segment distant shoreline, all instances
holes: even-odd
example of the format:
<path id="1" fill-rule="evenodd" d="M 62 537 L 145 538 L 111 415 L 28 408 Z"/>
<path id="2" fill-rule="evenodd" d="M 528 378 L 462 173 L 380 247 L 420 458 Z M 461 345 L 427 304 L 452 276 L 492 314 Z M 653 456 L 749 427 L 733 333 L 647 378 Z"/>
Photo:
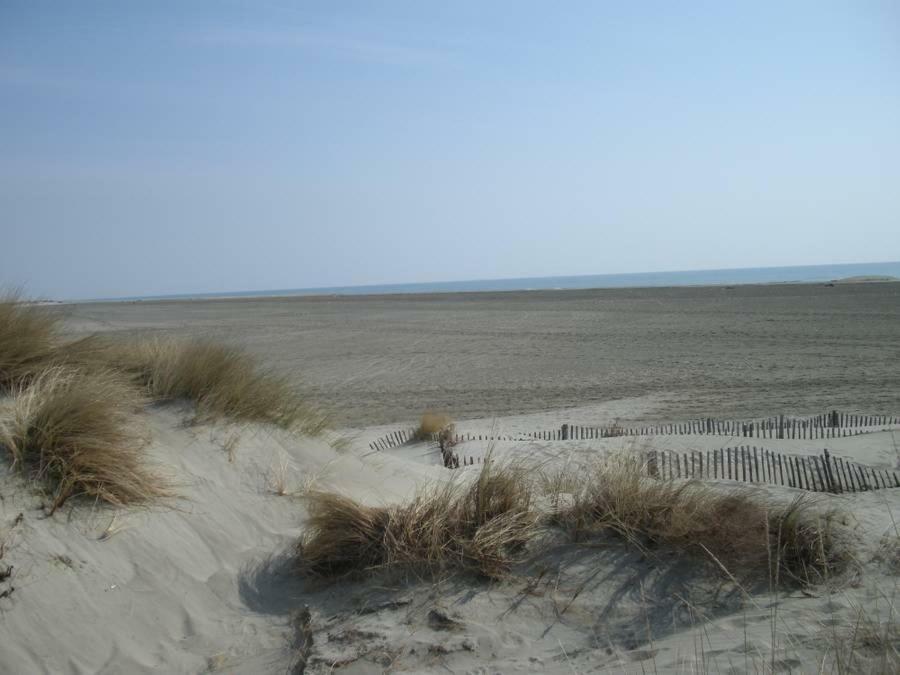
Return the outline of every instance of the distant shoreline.
<path id="1" fill-rule="evenodd" d="M 563 276 L 381 284 L 362 286 L 269 289 L 254 291 L 205 292 L 139 296 L 105 297 L 63 301 L 67 303 L 129 302 L 299 297 L 349 297 L 506 292 L 582 290 L 601 290 L 623 288 L 711 287 L 786 284 L 851 283 L 882 283 L 900 280 L 900 261 L 892 262 L 779 267 L 749 268 Z"/>
<path id="2" fill-rule="evenodd" d="M 508 294 L 527 293 L 559 293 L 605 291 L 693 289 L 715 288 L 730 289 L 741 287 L 802 286 L 837 286 L 900 283 L 900 278 L 886 275 L 873 275 L 806 281 L 778 281 L 731 283 L 712 283 L 622 286 L 522 288 L 469 290 L 456 289 L 446 290 L 363 292 L 314 292 L 282 291 L 224 294 L 204 294 L 54 301 L 44 301 L 39 304 L 53 305 L 139 303 L 143 304 L 180 302 L 247 301 L 296 299 L 323 300 L 351 300 L 414 297 L 430 298 L 435 296 Z"/>

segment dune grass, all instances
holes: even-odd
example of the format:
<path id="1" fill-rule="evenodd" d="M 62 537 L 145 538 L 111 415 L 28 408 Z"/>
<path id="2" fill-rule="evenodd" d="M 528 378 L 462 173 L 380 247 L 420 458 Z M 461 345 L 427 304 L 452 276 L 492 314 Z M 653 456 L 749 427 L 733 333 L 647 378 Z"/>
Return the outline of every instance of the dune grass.
<path id="1" fill-rule="evenodd" d="M 541 531 L 562 530 L 574 541 L 595 543 L 610 538 L 649 553 L 660 548 L 696 557 L 728 572 L 776 580 L 780 584 L 812 584 L 841 571 L 848 559 L 841 540 L 835 533 L 835 515 L 821 512 L 813 503 L 801 500 L 786 504 L 773 503 L 750 491 L 725 491 L 692 483 L 663 482 L 643 477 L 635 462 L 598 463 L 594 469 L 540 477 L 512 465 L 499 465 L 489 457 L 475 480 L 466 487 L 455 483 L 422 491 L 403 505 L 369 507 L 343 496 L 320 492 L 310 493 L 307 533 L 297 547 L 302 571 L 326 577 L 402 564 L 428 570 L 436 568 L 473 569 L 492 578 L 507 572 L 526 542 L 532 542 L 531 553 L 541 552 Z"/>
<path id="2" fill-rule="evenodd" d="M 246 422 L 267 423 L 309 435 L 318 435 L 328 427 L 327 417 L 293 387 L 289 379 L 261 366 L 251 355 L 239 348 L 207 339 L 145 338 L 112 339 L 94 336 L 66 342 L 59 338 L 60 317 L 39 306 L 23 301 L 17 293 L 0 296 L 0 391 L 7 391 L 25 384 L 41 370 L 57 366 L 75 367 L 80 372 L 117 370 L 125 374 L 153 400 L 161 401 L 182 399 L 195 402 L 199 419 L 227 417 Z"/>
<path id="3" fill-rule="evenodd" d="M 89 371 L 63 366 L 54 366 L 34 375 L 29 384 L 16 390 L 0 421 L 0 447 L 10 455 L 14 467 L 46 485 L 51 495 L 51 513 L 73 495 L 86 495 L 119 506 L 145 501 L 163 495 L 166 491 L 160 479 L 145 465 L 137 414 L 143 403 L 137 391 L 118 374 L 112 371 L 93 370 Z"/>
<path id="4" fill-rule="evenodd" d="M 189 400 L 195 404 L 198 419 L 229 418 L 244 422 L 265 423 L 312 436 L 325 431 L 327 419 L 281 376 L 260 366 L 254 358 L 238 348 L 202 339 L 111 339 L 94 336 L 67 342 L 60 338 L 59 316 L 37 305 L 23 301 L 17 293 L 0 297 L 0 392 L 12 395 L 0 415 L 0 450 L 5 450 L 14 466 L 47 485 L 52 493 L 52 511 L 74 495 L 88 495 L 119 506 L 165 494 L 164 486 L 144 467 L 142 444 L 136 425 L 147 401 Z"/>
<path id="5" fill-rule="evenodd" d="M 826 634 L 827 643 L 826 656 L 822 663 L 831 666 L 831 671 L 841 675 L 855 673 L 870 673 L 879 675 L 900 672 L 900 625 L 897 620 L 897 613 L 891 598 L 884 598 L 884 604 L 888 605 L 887 610 L 880 610 L 878 599 L 869 610 L 861 606 L 856 607 L 855 618 L 849 626 L 833 627 Z"/>
<path id="6" fill-rule="evenodd" d="M 452 482 L 422 490 L 404 504 L 392 506 L 367 506 L 345 496 L 319 491 L 307 493 L 309 517 L 306 536 L 298 543 L 297 551 L 301 569 L 306 573 L 322 577 L 334 577 L 356 572 L 399 567 L 416 572 L 432 572 L 446 568 L 466 569 L 488 577 L 500 577 L 513 562 L 517 553 L 534 534 L 537 520 L 528 483 L 520 472 L 509 466 L 501 467 L 487 460 L 477 479 L 467 486 Z"/>
<path id="7" fill-rule="evenodd" d="M 421 418 L 419 426 L 415 433 L 416 438 L 421 439 L 431 438 L 435 434 L 444 434 L 451 435 L 454 427 L 452 419 L 448 415 L 429 411 L 424 413 Z"/>
<path id="8" fill-rule="evenodd" d="M 553 522 L 561 526 L 577 541 L 612 534 L 646 551 L 663 547 L 711 559 L 727 570 L 764 574 L 785 583 L 815 583 L 841 571 L 849 560 L 836 533 L 837 513 L 821 510 L 812 499 L 800 497 L 787 504 L 772 501 L 758 493 L 739 488 L 729 490 L 694 482 L 658 481 L 645 477 L 638 462 L 620 458 L 550 483 L 567 486 L 568 497 L 552 516 Z"/>
<path id="9" fill-rule="evenodd" d="M 310 435 L 320 434 L 328 426 L 325 416 L 317 410 L 293 387 L 288 379 L 262 367 L 252 356 L 239 348 L 205 339 L 156 338 L 130 341 L 109 341 L 97 349 L 105 362 L 132 377 L 155 400 L 189 400 L 196 404 L 200 419 L 224 417 L 247 422 L 267 423 Z"/>
<path id="10" fill-rule="evenodd" d="M 7 391 L 25 382 L 43 368 L 54 355 L 57 345 L 57 335 L 60 317 L 49 312 L 45 308 L 25 302 L 18 293 L 6 293 L 0 297 L 0 391 Z"/>

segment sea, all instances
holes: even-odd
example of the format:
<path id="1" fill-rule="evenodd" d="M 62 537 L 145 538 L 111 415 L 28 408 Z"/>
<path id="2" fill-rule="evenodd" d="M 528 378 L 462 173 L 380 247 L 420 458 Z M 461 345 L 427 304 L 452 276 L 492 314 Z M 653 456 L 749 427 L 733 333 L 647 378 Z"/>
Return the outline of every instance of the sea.
<path id="1" fill-rule="evenodd" d="M 759 284 L 822 283 L 856 277 L 894 277 L 900 279 L 900 261 L 891 262 L 698 270 L 516 278 L 381 284 L 375 285 L 256 290 L 110 298 L 101 299 L 122 301 L 141 300 L 189 299 L 244 297 L 410 294 L 546 290 L 697 286 L 713 286 Z"/>

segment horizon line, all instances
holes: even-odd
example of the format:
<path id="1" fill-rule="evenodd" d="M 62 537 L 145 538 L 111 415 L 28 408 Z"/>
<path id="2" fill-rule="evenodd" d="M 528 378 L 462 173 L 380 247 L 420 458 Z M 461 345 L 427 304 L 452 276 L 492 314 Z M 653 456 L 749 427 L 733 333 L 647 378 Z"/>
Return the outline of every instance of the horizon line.
<path id="1" fill-rule="evenodd" d="M 820 281 L 833 281 L 838 279 L 816 279 L 769 281 L 736 281 L 730 282 L 655 284 L 648 286 L 593 286 L 558 288 L 463 289 L 429 290 L 416 291 L 411 289 L 416 287 L 485 284 L 506 282 L 511 283 L 529 281 L 594 279 L 606 277 L 642 277 L 660 275 L 719 273 L 792 269 L 827 268 L 884 265 L 900 265 L 900 259 L 887 261 L 808 264 L 802 265 L 775 265 L 751 267 L 685 269 L 636 272 L 617 272 L 586 274 L 506 277 L 362 284 L 264 289 L 252 289 L 221 291 L 205 291 L 139 295 L 73 298 L 51 302 L 69 303 L 84 302 L 122 302 L 143 300 L 220 299 L 251 297 L 280 297 L 296 295 L 311 296 L 334 295 L 377 295 L 476 292 L 519 292 L 531 290 L 586 290 L 610 288 L 672 287 L 770 284 L 775 283 L 816 283 Z M 362 291 L 366 289 L 386 289 L 375 293 L 355 293 L 347 291 Z M 390 289 L 407 289 L 398 293 Z"/>

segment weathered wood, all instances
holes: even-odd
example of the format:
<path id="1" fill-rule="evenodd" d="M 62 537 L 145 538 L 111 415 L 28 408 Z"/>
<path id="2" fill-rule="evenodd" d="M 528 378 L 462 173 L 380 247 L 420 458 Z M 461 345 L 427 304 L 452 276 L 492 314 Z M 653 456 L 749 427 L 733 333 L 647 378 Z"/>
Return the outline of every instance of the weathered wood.
<path id="1" fill-rule="evenodd" d="M 826 476 L 830 484 L 831 491 L 835 493 L 842 493 L 840 481 L 833 470 L 831 457 L 827 449 L 824 449 L 823 455 L 825 467 Z"/>
<path id="2" fill-rule="evenodd" d="M 825 492 L 830 491 L 821 466 L 820 458 L 817 456 L 811 456 L 810 459 L 811 464 L 814 470 L 814 483 L 817 476 L 818 479 L 817 491 Z"/>
<path id="3" fill-rule="evenodd" d="M 741 460 L 741 479 L 743 482 L 747 482 L 747 470 L 746 459 L 745 455 L 744 446 L 740 446 L 739 449 Z"/>
<path id="4" fill-rule="evenodd" d="M 658 478 L 659 476 L 657 453 L 655 450 L 652 450 L 648 453 L 647 466 L 648 475 L 654 478 Z"/>
<path id="5" fill-rule="evenodd" d="M 842 468 L 846 473 L 851 486 L 851 491 L 856 492 L 861 491 L 862 487 L 858 480 L 858 479 L 853 470 L 852 464 L 848 461 L 845 462 L 842 458 L 841 465 L 842 463 Z"/>
<path id="6" fill-rule="evenodd" d="M 847 467 L 857 487 L 857 491 L 861 492 L 866 490 L 866 487 L 859 471 L 858 472 L 858 468 L 854 462 L 848 461 L 847 463 Z"/>
<path id="7" fill-rule="evenodd" d="M 879 487 L 872 474 L 870 467 L 861 466 L 865 476 L 868 484 L 872 490 L 876 490 L 880 488 Z"/>
<path id="8" fill-rule="evenodd" d="M 858 490 L 855 479 L 853 481 L 853 473 L 847 465 L 843 457 L 837 457 L 837 462 L 841 469 L 841 473 L 844 479 L 844 484 L 850 492 L 857 492 Z"/>
<path id="9" fill-rule="evenodd" d="M 809 477 L 807 472 L 806 461 L 804 457 L 797 457 L 796 460 L 799 471 L 801 475 L 801 487 L 805 487 L 806 490 L 810 489 Z"/>
<path id="10" fill-rule="evenodd" d="M 755 466 L 755 478 L 755 482 L 761 482 L 759 461 L 757 453 L 757 447 L 753 445 L 753 466 Z M 754 480 L 752 477 L 750 481 Z"/>
<path id="11" fill-rule="evenodd" d="M 879 480 L 878 471 L 871 467 L 868 469 L 872 477 L 872 481 L 875 486 L 875 489 L 882 489 L 882 486 Z"/>
<path id="12" fill-rule="evenodd" d="M 819 491 L 818 484 L 816 479 L 815 466 L 813 459 L 811 456 L 804 457 L 805 471 L 808 471 L 809 477 L 809 486 L 812 491 Z M 820 421 L 817 416 L 817 425 Z"/>
<path id="13" fill-rule="evenodd" d="M 865 475 L 860 465 L 854 462 L 853 467 L 857 475 L 857 479 L 861 486 L 863 491 L 869 491 L 871 488 Z"/>
<path id="14" fill-rule="evenodd" d="M 833 457 L 832 459 L 842 484 L 842 491 L 854 491 L 852 484 L 847 475 L 842 458 L 838 457 Z"/>

